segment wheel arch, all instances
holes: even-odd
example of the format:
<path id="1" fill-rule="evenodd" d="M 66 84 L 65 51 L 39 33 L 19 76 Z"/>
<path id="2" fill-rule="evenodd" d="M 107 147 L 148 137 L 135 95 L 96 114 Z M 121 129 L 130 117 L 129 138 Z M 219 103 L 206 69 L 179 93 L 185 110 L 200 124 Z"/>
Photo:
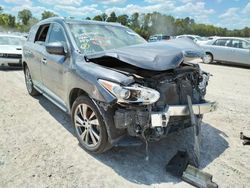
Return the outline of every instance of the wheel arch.
<path id="1" fill-rule="evenodd" d="M 204 53 L 209 54 L 213 57 L 214 57 L 213 53 L 211 51 L 207 51 Z"/>
<path id="2" fill-rule="evenodd" d="M 214 56 L 212 52 L 210 51 L 205 51 L 206 56 L 207 55 L 210 55 L 212 59 L 211 62 L 208 63 L 213 63 L 214 59 Z"/>
<path id="3" fill-rule="evenodd" d="M 25 72 L 25 66 L 26 68 L 27 64 L 24 60 L 22 63 L 23 72 L 24 70 Z"/>
<path id="4" fill-rule="evenodd" d="M 122 138 L 125 133 L 127 132 L 124 130 L 120 130 L 116 129 L 113 118 L 114 112 L 111 107 L 106 109 L 108 110 L 104 110 L 101 106 L 97 104 L 97 101 L 90 96 L 87 92 L 80 88 L 76 88 L 78 87 L 71 89 L 69 96 L 69 104 L 70 114 L 72 113 L 72 109 L 74 101 L 81 95 L 83 95 L 89 97 L 95 104 L 100 113 L 102 117 L 107 130 L 109 143 L 113 144 L 112 145 Z"/>
<path id="5" fill-rule="evenodd" d="M 74 102 L 77 98 L 78 96 L 83 95 L 89 97 L 89 96 L 83 89 L 79 88 L 75 88 L 71 89 L 69 96 L 69 107 L 71 111 Z"/>

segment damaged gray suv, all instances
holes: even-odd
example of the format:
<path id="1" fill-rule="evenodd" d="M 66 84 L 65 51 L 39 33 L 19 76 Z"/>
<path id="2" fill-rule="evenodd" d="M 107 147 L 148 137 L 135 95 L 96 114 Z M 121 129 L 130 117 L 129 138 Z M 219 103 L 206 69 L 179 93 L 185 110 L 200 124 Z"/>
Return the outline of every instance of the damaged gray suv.
<path id="1" fill-rule="evenodd" d="M 194 42 L 183 39 L 170 40 L 166 42 L 149 43 L 129 28 L 113 23 L 89 21 L 79 21 L 60 18 L 50 18 L 40 22 L 31 28 L 28 40 L 23 47 L 23 65 L 28 93 L 33 96 L 42 94 L 64 111 L 71 115 L 77 138 L 83 148 L 90 152 L 97 153 L 103 152 L 110 148 L 125 136 L 138 137 L 146 141 L 157 141 L 172 132 L 181 130 L 194 125 L 193 118 L 200 121 L 204 113 L 214 111 L 217 103 L 205 101 L 206 88 L 210 73 L 203 72 L 197 64 L 189 63 L 189 60 L 203 57 L 204 53 Z"/>

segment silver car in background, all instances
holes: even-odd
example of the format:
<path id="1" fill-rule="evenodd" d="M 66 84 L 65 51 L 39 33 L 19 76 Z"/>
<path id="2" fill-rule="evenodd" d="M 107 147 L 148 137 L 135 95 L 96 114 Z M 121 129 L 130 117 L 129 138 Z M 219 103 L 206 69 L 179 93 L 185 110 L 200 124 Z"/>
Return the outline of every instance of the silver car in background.
<path id="1" fill-rule="evenodd" d="M 242 38 L 228 37 L 221 37 L 210 41 L 205 44 L 204 44 L 199 45 L 205 50 L 206 55 L 203 59 L 204 63 L 211 63 L 214 61 L 219 61 L 232 63 L 242 65 L 250 65 L 250 40 Z"/>
<path id="2" fill-rule="evenodd" d="M 22 46 L 26 38 L 19 36 L 7 34 L 0 34 L 0 67 L 22 67 L 22 60 L 21 62 L 22 56 Z"/>

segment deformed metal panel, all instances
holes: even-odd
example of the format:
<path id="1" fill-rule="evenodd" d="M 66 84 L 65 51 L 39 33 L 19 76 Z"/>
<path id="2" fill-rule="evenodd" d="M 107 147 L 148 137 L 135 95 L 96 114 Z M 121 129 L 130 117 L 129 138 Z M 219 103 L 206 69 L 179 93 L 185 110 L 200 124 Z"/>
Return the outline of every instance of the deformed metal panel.
<path id="1" fill-rule="evenodd" d="M 119 60 L 125 63 L 148 70 L 157 71 L 163 71 L 173 69 L 177 67 L 188 57 L 189 59 L 196 58 L 202 58 L 204 55 L 204 51 L 196 44 L 188 40 L 184 39 L 174 39 L 176 40 L 171 40 L 167 42 L 143 43 L 143 44 L 128 46 L 120 48 L 109 50 L 103 51 L 85 56 L 91 61 L 93 58 L 98 65 L 98 59 L 105 57 L 111 57 Z M 122 62 L 117 62 L 120 63 Z"/>
<path id="2" fill-rule="evenodd" d="M 183 171 L 182 179 L 187 182 L 197 187 L 202 188 L 218 188 L 218 185 L 214 182 L 212 182 L 212 175 L 209 174 L 205 172 L 201 171 L 198 169 L 190 165 L 189 164 L 184 172 Z"/>

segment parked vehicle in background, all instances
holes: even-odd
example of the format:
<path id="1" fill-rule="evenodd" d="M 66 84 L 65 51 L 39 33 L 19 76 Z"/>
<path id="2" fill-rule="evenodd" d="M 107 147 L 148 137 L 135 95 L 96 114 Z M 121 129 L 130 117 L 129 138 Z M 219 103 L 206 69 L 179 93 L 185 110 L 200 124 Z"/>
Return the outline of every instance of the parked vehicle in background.
<path id="1" fill-rule="evenodd" d="M 200 45 L 204 50 L 206 54 L 206 55 L 203 60 L 204 60 L 204 63 L 211 63 L 214 61 L 220 61 L 224 62 L 233 63 L 244 65 L 250 65 L 250 40 L 241 38 L 231 37 L 221 37 L 219 38 L 214 39 L 216 40 L 212 40 L 206 44 L 202 45 Z"/>
<path id="2" fill-rule="evenodd" d="M 150 36 L 148 42 L 155 42 L 165 40 L 169 40 L 173 38 L 172 36 L 160 34 L 158 34 Z"/>
<path id="3" fill-rule="evenodd" d="M 218 36 L 211 36 L 206 38 L 209 40 L 214 40 L 220 37 Z"/>
<path id="4" fill-rule="evenodd" d="M 207 41 L 207 39 L 197 35 L 178 35 L 180 36 L 176 36 L 176 38 L 188 38 L 192 40 L 198 44 L 200 44 Z"/>
<path id="5" fill-rule="evenodd" d="M 198 64 L 189 63 L 186 58 L 201 58 L 204 54 L 203 50 L 197 45 L 192 42 L 180 39 L 172 40 L 166 43 L 161 42 L 149 43 L 129 28 L 113 23 L 90 21 L 79 21 L 60 18 L 51 18 L 42 21 L 32 27 L 28 40 L 24 46 L 23 66 L 28 93 L 32 96 L 42 94 L 63 110 L 71 115 L 77 138 L 84 149 L 90 152 L 99 153 L 106 151 L 120 139 L 126 135 L 138 137 L 146 141 L 156 141 L 173 132 L 195 125 L 199 126 L 204 113 L 208 113 L 215 110 L 216 102 L 209 102 L 204 99 L 209 78 L 209 74 L 201 70 Z"/>
<path id="6" fill-rule="evenodd" d="M 0 34 L 0 67 L 21 67 L 22 65 L 22 60 L 21 62 L 22 56 L 22 46 L 25 40 L 25 38 L 23 37 L 7 34 Z"/>

